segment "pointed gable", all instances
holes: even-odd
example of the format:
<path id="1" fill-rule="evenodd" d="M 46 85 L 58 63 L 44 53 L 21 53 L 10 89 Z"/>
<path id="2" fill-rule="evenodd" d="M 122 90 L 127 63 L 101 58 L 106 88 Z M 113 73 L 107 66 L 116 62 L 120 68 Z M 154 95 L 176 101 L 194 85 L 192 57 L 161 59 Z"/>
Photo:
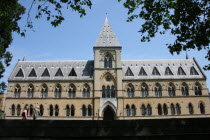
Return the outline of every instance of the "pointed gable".
<path id="1" fill-rule="evenodd" d="M 177 75 L 186 75 L 186 74 L 181 66 L 180 68 L 179 66 Z"/>
<path id="2" fill-rule="evenodd" d="M 94 46 L 95 47 L 107 47 L 105 46 L 110 47 L 110 46 L 113 47 L 117 47 L 121 46 L 113 30 L 108 21 L 108 18 L 106 17 L 104 24 L 101 30 L 97 40 Z"/>
<path id="3" fill-rule="evenodd" d="M 193 67 L 191 67 L 190 71 L 190 75 L 199 75 L 195 68 Z"/>
<path id="4" fill-rule="evenodd" d="M 56 73 L 55 76 L 63 76 L 63 74 L 60 68 L 59 68 Z"/>
<path id="5" fill-rule="evenodd" d="M 157 68 L 155 67 L 154 66 L 152 73 L 152 75 L 160 75 L 160 74 Z"/>
<path id="6" fill-rule="evenodd" d="M 44 77 L 50 77 L 50 76 L 49 72 L 47 68 L 45 68 L 45 69 L 41 76 Z"/>
<path id="7" fill-rule="evenodd" d="M 15 77 L 24 77 L 24 75 L 22 70 L 21 67 Z"/>
<path id="8" fill-rule="evenodd" d="M 173 74 L 169 67 L 166 67 L 165 74 L 166 75 L 173 75 Z"/>
<path id="9" fill-rule="evenodd" d="M 35 69 L 33 68 L 30 73 L 28 77 L 37 77 L 37 75 Z"/>
<path id="10" fill-rule="evenodd" d="M 68 76 L 77 76 L 76 72 L 75 71 L 73 67 L 72 69 Z"/>
<path id="11" fill-rule="evenodd" d="M 125 74 L 125 76 L 134 76 L 133 72 L 131 70 L 129 66 Z"/>
<path id="12" fill-rule="evenodd" d="M 139 76 L 147 76 L 147 74 L 142 66 L 139 73 Z"/>

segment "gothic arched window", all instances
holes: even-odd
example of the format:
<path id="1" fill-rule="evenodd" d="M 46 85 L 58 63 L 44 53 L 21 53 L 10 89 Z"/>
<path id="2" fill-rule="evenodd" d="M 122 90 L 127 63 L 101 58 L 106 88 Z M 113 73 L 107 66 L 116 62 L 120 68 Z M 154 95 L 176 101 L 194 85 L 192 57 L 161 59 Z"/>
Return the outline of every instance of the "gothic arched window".
<path id="1" fill-rule="evenodd" d="M 200 95 L 198 96 L 202 95 L 202 90 L 200 89 L 202 89 L 200 84 L 196 82 L 194 89 L 195 93 L 195 95 Z"/>
<path id="2" fill-rule="evenodd" d="M 59 107 L 56 103 L 55 108 L 55 116 L 59 116 Z"/>
<path id="3" fill-rule="evenodd" d="M 171 115 L 175 115 L 176 114 L 175 111 L 175 107 L 173 103 L 171 105 Z"/>
<path id="4" fill-rule="evenodd" d="M 182 68 L 183 67 L 179 67 L 178 70 L 177 76 L 178 75 L 186 75 L 186 74 Z"/>
<path id="5" fill-rule="evenodd" d="M 76 88 L 74 84 L 71 84 L 69 88 L 69 98 L 76 98 Z"/>
<path id="6" fill-rule="evenodd" d="M 86 106 L 84 104 L 82 107 L 82 116 L 86 116 L 87 115 L 86 110 Z"/>
<path id="7" fill-rule="evenodd" d="M 176 96 L 175 89 L 175 87 L 173 83 L 170 83 L 168 89 L 168 93 L 170 97 L 172 97 Z"/>
<path id="8" fill-rule="evenodd" d="M 162 115 L 162 108 L 161 104 L 158 104 L 158 115 Z"/>
<path id="9" fill-rule="evenodd" d="M 205 114 L 205 107 L 203 103 L 201 102 L 199 106 L 200 108 L 200 112 L 201 114 Z"/>
<path id="10" fill-rule="evenodd" d="M 190 75 L 199 75 L 195 68 L 193 67 L 191 67 L 190 70 Z"/>
<path id="11" fill-rule="evenodd" d="M 92 110 L 91 105 L 88 105 L 88 116 L 92 116 Z"/>
<path id="12" fill-rule="evenodd" d="M 41 98 L 47 98 L 48 96 L 48 88 L 46 84 L 44 84 L 42 85 L 41 94 Z"/>
<path id="13" fill-rule="evenodd" d="M 21 112 L 21 107 L 18 103 L 17 108 L 17 116 L 20 116 Z"/>
<path id="14" fill-rule="evenodd" d="M 40 116 L 43 116 L 44 112 L 44 108 L 42 104 L 40 106 Z"/>
<path id="15" fill-rule="evenodd" d="M 66 116 L 70 116 L 70 109 L 69 105 L 66 105 Z"/>
<path id="16" fill-rule="evenodd" d="M 130 109 L 129 105 L 126 105 L 126 116 L 130 116 Z"/>
<path id="17" fill-rule="evenodd" d="M 106 54 L 106 56 L 104 58 L 104 68 L 112 68 L 112 59 L 111 54 Z"/>
<path id="18" fill-rule="evenodd" d="M 127 93 L 128 97 L 134 97 L 134 86 L 131 84 L 129 84 L 127 89 Z"/>
<path id="19" fill-rule="evenodd" d="M 189 89 L 187 84 L 185 83 L 183 83 L 181 89 L 183 97 L 184 96 L 189 96 Z"/>
<path id="20" fill-rule="evenodd" d="M 53 109 L 53 105 L 50 105 L 49 111 L 49 115 L 52 116 L 53 116 L 53 111 L 54 113 Z"/>
<path id="21" fill-rule="evenodd" d="M 150 104 L 148 104 L 147 107 L 147 115 L 152 115 L 152 109 Z"/>
<path id="22" fill-rule="evenodd" d="M 32 116 L 33 116 L 33 108 L 34 110 L 32 103 L 29 108 L 29 115 Z"/>
<path id="23" fill-rule="evenodd" d="M 164 115 L 167 115 L 168 113 L 168 108 L 166 104 L 164 104 L 163 107 L 163 111 Z"/>
<path id="24" fill-rule="evenodd" d="M 143 116 L 146 115 L 146 108 L 144 104 L 141 106 L 141 113 Z"/>
<path id="25" fill-rule="evenodd" d="M 173 74 L 169 67 L 166 67 L 165 74 L 166 75 L 173 75 Z"/>
<path id="26" fill-rule="evenodd" d="M 75 109 L 74 105 L 71 105 L 71 116 L 75 116 Z"/>
<path id="27" fill-rule="evenodd" d="M 194 114 L 194 110 L 192 104 L 190 102 L 188 105 L 189 110 L 189 114 Z"/>
<path id="28" fill-rule="evenodd" d="M 181 108 L 179 104 L 177 102 L 176 107 L 177 116 L 178 115 L 182 114 L 181 113 Z"/>
<path id="29" fill-rule="evenodd" d="M 112 98 L 115 97 L 115 87 L 113 86 L 111 86 L 111 96 Z"/>
<path id="30" fill-rule="evenodd" d="M 136 115 L 136 109 L 135 105 L 132 105 L 131 108 L 131 115 L 134 116 Z"/>
<path id="31" fill-rule="evenodd" d="M 55 93 L 54 91 L 55 98 L 61 98 L 61 93 L 62 89 L 60 84 L 56 84 L 55 89 Z"/>
<path id="32" fill-rule="evenodd" d="M 142 97 L 148 97 L 149 93 L 147 84 L 145 83 L 144 82 L 141 86 L 141 91 Z"/>
<path id="33" fill-rule="evenodd" d="M 14 98 L 20 98 L 21 88 L 19 84 L 18 83 L 15 87 L 14 94 Z"/>
<path id="34" fill-rule="evenodd" d="M 83 90 L 83 98 L 89 98 L 90 96 L 90 88 L 88 84 L 85 84 Z"/>
<path id="35" fill-rule="evenodd" d="M 33 98 L 34 96 L 34 87 L 31 83 L 28 88 L 27 94 L 28 92 L 28 98 Z"/>
<path id="36" fill-rule="evenodd" d="M 155 86 L 155 96 L 157 97 L 161 97 L 162 95 L 162 89 L 160 84 L 158 83 L 156 83 Z"/>
<path id="37" fill-rule="evenodd" d="M 11 111 L 11 115 L 14 116 L 15 114 L 15 106 L 16 105 L 12 104 Z"/>

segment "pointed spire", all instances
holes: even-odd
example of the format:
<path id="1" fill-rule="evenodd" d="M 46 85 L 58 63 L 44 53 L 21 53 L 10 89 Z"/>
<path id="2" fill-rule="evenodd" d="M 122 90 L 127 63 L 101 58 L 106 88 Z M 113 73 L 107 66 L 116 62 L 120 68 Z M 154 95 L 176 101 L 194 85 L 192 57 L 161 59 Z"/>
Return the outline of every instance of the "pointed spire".
<path id="1" fill-rule="evenodd" d="M 26 61 L 26 57 L 24 56 L 22 60 L 22 61 Z"/>
<path id="2" fill-rule="evenodd" d="M 108 20 L 107 16 L 106 16 L 104 24 L 101 30 L 97 40 L 94 46 L 95 47 L 119 47 L 121 46 L 113 30 L 108 21 Z"/>

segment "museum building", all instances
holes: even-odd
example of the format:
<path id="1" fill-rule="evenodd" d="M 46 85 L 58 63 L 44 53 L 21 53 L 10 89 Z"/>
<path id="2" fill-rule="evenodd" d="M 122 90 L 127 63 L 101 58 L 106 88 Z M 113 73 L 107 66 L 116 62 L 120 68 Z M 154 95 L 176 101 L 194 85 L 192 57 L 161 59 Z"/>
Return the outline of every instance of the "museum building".
<path id="1" fill-rule="evenodd" d="M 6 105 L 5 109 L 6 115 L 6 119 L 21 119 L 21 113 L 26 104 L 29 106 L 28 115 L 32 116 L 33 107 L 39 106 L 41 119 L 70 120 L 118 120 L 141 119 L 181 118 L 197 118 L 210 116 L 210 105 L 209 94 L 206 82 L 206 76 L 195 59 L 163 60 L 121 60 L 121 54 L 122 48 L 111 26 L 106 18 L 97 40 L 93 48 L 94 54 L 94 60 L 80 61 L 26 61 L 25 59 L 18 61 L 8 79 L 8 93 L 6 99 Z"/>

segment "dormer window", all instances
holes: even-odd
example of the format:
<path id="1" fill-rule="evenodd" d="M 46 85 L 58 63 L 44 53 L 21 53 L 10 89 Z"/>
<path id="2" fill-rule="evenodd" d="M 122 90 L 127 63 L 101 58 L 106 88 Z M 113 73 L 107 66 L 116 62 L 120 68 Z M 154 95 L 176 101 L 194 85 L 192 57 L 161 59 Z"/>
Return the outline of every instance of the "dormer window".
<path id="1" fill-rule="evenodd" d="M 157 68 L 155 67 L 154 66 L 152 73 L 152 75 L 160 75 L 160 74 Z"/>
<path id="2" fill-rule="evenodd" d="M 134 76 L 133 72 L 131 70 L 129 66 L 125 74 L 125 76 Z"/>
<path id="3" fill-rule="evenodd" d="M 195 68 L 193 67 L 191 67 L 190 71 L 190 75 L 199 75 Z"/>
<path id="4" fill-rule="evenodd" d="M 24 77 L 24 75 L 22 70 L 21 67 L 15 77 Z"/>

